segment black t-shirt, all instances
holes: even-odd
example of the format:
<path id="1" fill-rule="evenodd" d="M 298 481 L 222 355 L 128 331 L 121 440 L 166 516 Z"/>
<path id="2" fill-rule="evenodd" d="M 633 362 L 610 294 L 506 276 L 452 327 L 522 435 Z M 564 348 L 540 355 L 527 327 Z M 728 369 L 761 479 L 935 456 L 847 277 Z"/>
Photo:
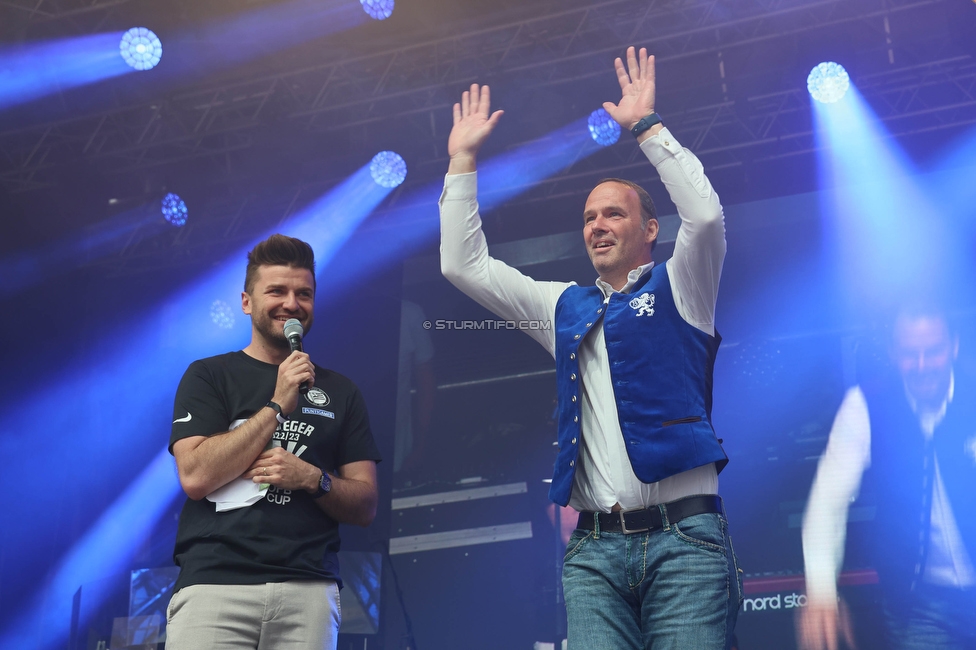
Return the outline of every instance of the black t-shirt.
<path id="1" fill-rule="evenodd" d="M 280 490 L 272 486 L 262 500 L 249 507 L 218 513 L 210 500 L 187 500 L 181 512 L 173 560 L 182 568 L 175 589 L 195 584 L 255 584 L 293 580 L 339 579 L 337 555 L 340 544 L 337 522 L 324 513 L 305 490 Z M 266 405 L 273 395 L 279 367 L 255 359 L 240 351 L 194 361 L 185 372 L 176 394 L 170 451 L 177 440 L 194 436 L 209 436 L 233 429 Z M 279 424 L 272 439 L 303 460 L 330 472 L 343 465 L 364 460 L 381 460 L 370 430 L 365 404 L 358 389 L 347 377 L 317 366 L 315 384 L 300 401 L 286 423 Z"/>

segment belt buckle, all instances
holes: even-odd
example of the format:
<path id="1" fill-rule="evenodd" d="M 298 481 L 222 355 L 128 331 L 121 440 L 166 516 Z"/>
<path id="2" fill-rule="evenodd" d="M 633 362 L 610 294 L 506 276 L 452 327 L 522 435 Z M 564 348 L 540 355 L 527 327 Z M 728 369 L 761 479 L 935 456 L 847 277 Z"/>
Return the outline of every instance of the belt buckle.
<path id="1" fill-rule="evenodd" d="M 632 534 L 645 532 L 650 530 L 650 526 L 646 526 L 642 528 L 628 529 L 624 515 L 625 515 L 625 510 L 618 511 L 621 525 L 621 529 L 624 534 Z M 626 511 L 627 512 L 636 512 L 634 511 Z"/>

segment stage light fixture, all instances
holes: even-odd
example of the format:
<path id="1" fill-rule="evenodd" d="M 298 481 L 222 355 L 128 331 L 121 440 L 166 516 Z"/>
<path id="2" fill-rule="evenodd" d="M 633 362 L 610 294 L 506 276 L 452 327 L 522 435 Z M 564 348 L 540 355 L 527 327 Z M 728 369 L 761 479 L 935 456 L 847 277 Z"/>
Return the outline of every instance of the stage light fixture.
<path id="1" fill-rule="evenodd" d="M 391 151 L 383 151 L 375 155 L 370 164 L 370 173 L 374 181 L 379 185 L 386 188 L 393 188 L 399 186 L 405 179 L 407 172 L 406 164 L 402 157 Z"/>
<path id="2" fill-rule="evenodd" d="M 363 10 L 372 18 L 376 20 L 383 20 L 391 16 L 394 8 L 394 0 L 360 0 Z"/>
<path id="3" fill-rule="evenodd" d="M 222 329 L 232 329 L 235 322 L 235 315 L 234 311 L 229 304 L 222 300 L 213 300 L 210 310 L 211 321 L 218 327 Z"/>
<path id="4" fill-rule="evenodd" d="M 167 221 L 174 226 L 181 227 L 186 223 L 188 212 L 185 202 L 177 195 L 173 193 L 167 193 L 161 201 L 161 210 L 162 214 Z"/>
<path id="5" fill-rule="evenodd" d="M 849 75 L 840 64 L 833 62 L 823 62 L 813 68 L 807 78 L 807 87 L 809 92 L 814 99 L 823 103 L 835 103 L 844 97 L 850 85 Z"/>
<path id="6" fill-rule="evenodd" d="M 592 112 L 589 117 L 587 122 L 589 131 L 592 138 L 596 143 L 602 146 L 609 146 L 617 142 L 619 138 L 621 130 L 619 125 L 610 115 L 605 109 L 601 108 Z"/>
<path id="7" fill-rule="evenodd" d="M 142 27 L 134 27 L 125 32 L 120 43 L 120 51 L 123 58 L 128 65 L 137 70 L 147 70 L 153 68 L 159 63 L 162 53 L 162 47 L 159 38 L 149 29 Z"/>

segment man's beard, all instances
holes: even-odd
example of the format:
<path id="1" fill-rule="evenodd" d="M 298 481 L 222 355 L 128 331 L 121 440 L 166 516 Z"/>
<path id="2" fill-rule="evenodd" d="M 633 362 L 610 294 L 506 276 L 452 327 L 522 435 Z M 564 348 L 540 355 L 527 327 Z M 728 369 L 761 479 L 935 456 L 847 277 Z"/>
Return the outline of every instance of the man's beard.
<path id="1" fill-rule="evenodd" d="M 291 347 L 289 341 L 283 332 L 283 321 L 280 328 L 276 319 L 266 315 L 259 318 L 252 318 L 255 327 L 269 344 L 278 349 L 291 352 Z M 311 318 L 309 318 L 307 323 L 302 323 L 304 331 L 303 336 L 308 333 L 311 327 Z"/>

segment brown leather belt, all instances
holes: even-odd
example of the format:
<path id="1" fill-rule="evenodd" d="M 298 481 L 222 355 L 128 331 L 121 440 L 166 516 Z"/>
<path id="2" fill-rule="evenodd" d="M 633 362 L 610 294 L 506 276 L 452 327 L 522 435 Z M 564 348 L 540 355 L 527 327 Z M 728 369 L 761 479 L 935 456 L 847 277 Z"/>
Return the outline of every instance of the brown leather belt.
<path id="1" fill-rule="evenodd" d="M 628 534 L 650 531 L 664 527 L 661 510 L 657 504 L 646 509 L 605 513 L 580 512 L 577 528 L 594 531 L 594 515 L 598 514 L 600 531 L 621 532 Z M 717 495 L 694 495 L 663 504 L 667 512 L 668 522 L 674 523 L 693 515 L 708 513 L 723 513 L 723 500 Z"/>

